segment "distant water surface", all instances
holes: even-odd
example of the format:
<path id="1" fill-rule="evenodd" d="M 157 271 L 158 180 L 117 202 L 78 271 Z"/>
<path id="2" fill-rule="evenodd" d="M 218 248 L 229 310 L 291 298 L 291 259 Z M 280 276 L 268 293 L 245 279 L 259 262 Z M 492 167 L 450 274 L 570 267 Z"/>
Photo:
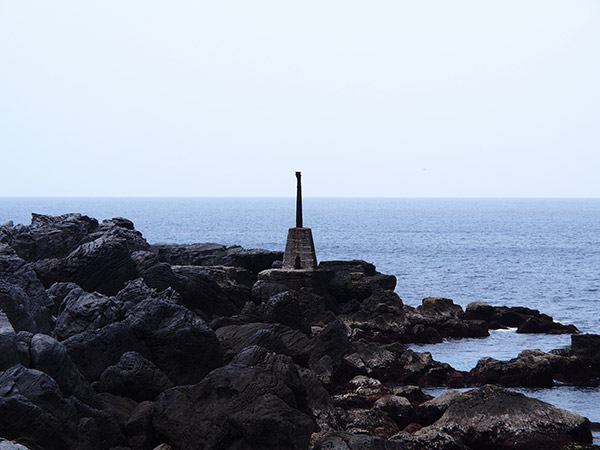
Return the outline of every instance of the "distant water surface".
<path id="1" fill-rule="evenodd" d="M 396 275 L 398 281 L 396 291 L 406 304 L 416 306 L 427 296 L 446 296 L 464 307 L 471 301 L 484 301 L 494 305 L 529 306 L 551 315 L 560 322 L 574 324 L 584 332 L 600 333 L 600 199 L 594 199 L 344 199 L 304 198 L 304 224 L 312 228 L 319 260 L 346 259 L 362 259 L 374 263 L 381 272 Z M 150 243 L 179 243 L 208 242 L 283 250 L 287 230 L 295 222 L 295 202 L 293 198 L 120 198 L 0 198 L 0 222 L 30 223 L 31 212 L 55 215 L 78 211 L 102 220 L 120 215 L 131 219 Z M 507 331 L 493 333 L 489 339 L 450 340 L 440 345 L 413 347 L 422 350 L 431 351 L 436 358 L 466 371 L 485 355 L 508 360 L 526 348 L 552 349 L 569 345 L 570 336 L 521 335 Z M 592 393 L 572 387 L 575 405 L 588 404 L 596 406 L 600 390 L 592 388 Z M 543 390 L 546 400 L 561 406 L 566 390 Z"/>

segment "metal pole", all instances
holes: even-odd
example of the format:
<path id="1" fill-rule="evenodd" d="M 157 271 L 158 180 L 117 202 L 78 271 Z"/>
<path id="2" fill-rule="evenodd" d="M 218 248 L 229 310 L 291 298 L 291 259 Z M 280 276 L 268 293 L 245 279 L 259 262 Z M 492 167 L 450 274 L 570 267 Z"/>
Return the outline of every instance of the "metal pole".
<path id="1" fill-rule="evenodd" d="M 301 180 L 301 172 L 296 172 L 297 184 L 297 190 L 296 213 L 296 228 L 303 228 L 302 209 L 302 203 Z"/>

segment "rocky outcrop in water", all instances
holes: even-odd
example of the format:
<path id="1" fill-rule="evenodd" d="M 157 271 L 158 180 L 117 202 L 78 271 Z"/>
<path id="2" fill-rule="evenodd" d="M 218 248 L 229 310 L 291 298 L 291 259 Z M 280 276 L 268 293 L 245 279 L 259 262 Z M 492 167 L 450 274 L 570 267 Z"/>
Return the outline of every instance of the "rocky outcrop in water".
<path id="1" fill-rule="evenodd" d="M 589 441 L 589 423 L 583 418 L 489 386 L 462 394 L 451 392 L 432 399 L 417 386 L 493 383 L 511 386 L 551 385 L 554 380 L 587 383 L 600 373 L 599 336 L 574 334 L 571 348 L 550 352 L 526 351 L 510 362 L 484 359 L 468 374 L 405 346 L 414 342 L 438 342 L 447 337 L 487 336 L 489 328 L 518 327 L 521 332 L 576 332 L 533 310 L 474 303 L 465 309 L 446 298 L 427 297 L 417 309 L 405 305 L 395 292 L 395 277 L 377 272 L 374 265 L 361 261 L 323 261 L 315 271 L 293 271 L 274 268 L 282 253 L 213 244 L 149 245 L 128 219 L 116 218 L 101 222 L 77 213 L 54 217 L 35 214 L 30 225 L 0 226 L 0 448 L 43 450 L 265 449 L 421 449 L 540 448 L 535 445 Z M 466 418 L 466 411 L 477 411 L 479 420 Z"/>

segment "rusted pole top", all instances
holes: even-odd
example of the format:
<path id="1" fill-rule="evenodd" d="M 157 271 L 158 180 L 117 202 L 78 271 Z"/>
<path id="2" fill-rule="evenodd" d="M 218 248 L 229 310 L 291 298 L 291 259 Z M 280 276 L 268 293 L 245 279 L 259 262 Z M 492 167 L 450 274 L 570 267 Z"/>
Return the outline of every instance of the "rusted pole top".
<path id="1" fill-rule="evenodd" d="M 302 207 L 302 203 L 301 180 L 301 172 L 295 172 L 297 180 L 297 184 L 296 219 L 296 228 L 303 228 Z"/>

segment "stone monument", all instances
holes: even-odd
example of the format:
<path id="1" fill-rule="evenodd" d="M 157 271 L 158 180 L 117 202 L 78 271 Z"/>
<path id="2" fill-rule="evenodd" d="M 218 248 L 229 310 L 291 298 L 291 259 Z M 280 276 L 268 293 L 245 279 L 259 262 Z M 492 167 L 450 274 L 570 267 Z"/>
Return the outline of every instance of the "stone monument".
<path id="1" fill-rule="evenodd" d="M 296 227 L 289 229 L 286 244 L 283 260 L 283 269 L 309 270 L 313 270 L 317 268 L 317 263 L 315 249 L 311 229 L 303 227 L 302 210 L 301 172 L 296 172 L 297 184 L 296 213 Z"/>

